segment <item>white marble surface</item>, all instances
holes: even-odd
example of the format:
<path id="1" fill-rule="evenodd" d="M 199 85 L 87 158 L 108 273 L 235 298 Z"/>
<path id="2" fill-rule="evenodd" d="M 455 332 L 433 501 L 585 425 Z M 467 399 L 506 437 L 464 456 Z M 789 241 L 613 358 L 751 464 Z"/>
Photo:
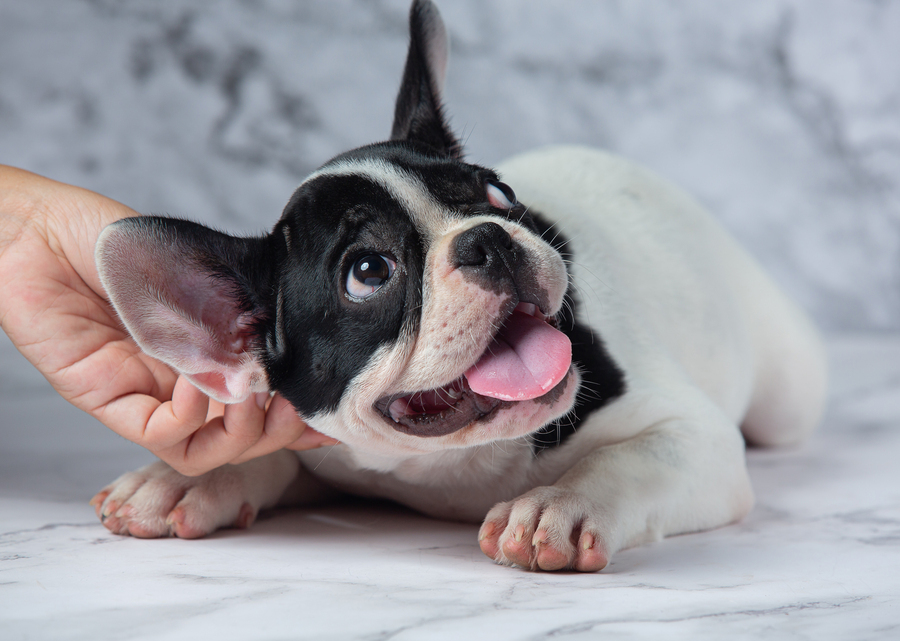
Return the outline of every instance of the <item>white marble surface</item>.
<path id="1" fill-rule="evenodd" d="M 900 335 L 833 337 L 834 391 L 824 426 L 798 451 L 751 451 L 748 459 L 759 503 L 745 522 L 713 532 L 682 536 L 619 554 L 604 572 L 590 575 L 529 573 L 493 565 L 478 549 L 475 527 L 431 520 L 386 504 L 359 504 L 273 514 L 246 531 L 225 531 L 203 540 L 139 540 L 107 534 L 86 502 L 92 493 L 117 474 L 146 460 L 148 456 L 65 404 L 28 370 L 6 341 L 0 343 L 0 375 L 22 374 L 13 390 L 4 378 L 0 440 L 0 639 L 28 639 L 546 639 L 631 638 L 700 639 L 896 639 L 900 633 L 900 345 Z"/>

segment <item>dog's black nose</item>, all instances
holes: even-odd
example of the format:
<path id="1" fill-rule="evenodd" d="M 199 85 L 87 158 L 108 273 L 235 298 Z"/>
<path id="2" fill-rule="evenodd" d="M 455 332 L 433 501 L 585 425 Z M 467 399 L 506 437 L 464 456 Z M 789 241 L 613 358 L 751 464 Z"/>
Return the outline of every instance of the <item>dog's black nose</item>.
<path id="1" fill-rule="evenodd" d="M 504 228 L 494 222 L 486 222 L 469 229 L 459 234 L 455 240 L 454 250 L 452 258 L 458 267 L 468 266 L 478 268 L 489 273 L 498 273 L 503 270 L 513 272 L 516 259 L 516 254 L 514 244 L 510 236 Z"/>

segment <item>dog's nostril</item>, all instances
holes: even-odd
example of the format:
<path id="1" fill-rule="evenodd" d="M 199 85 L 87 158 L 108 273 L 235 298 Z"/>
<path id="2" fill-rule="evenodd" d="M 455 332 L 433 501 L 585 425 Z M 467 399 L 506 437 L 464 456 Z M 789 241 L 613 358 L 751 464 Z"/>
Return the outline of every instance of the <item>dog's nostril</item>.
<path id="1" fill-rule="evenodd" d="M 502 259 L 502 254 L 509 254 L 513 248 L 513 243 L 510 236 L 502 226 L 492 222 L 487 222 L 478 225 L 459 234 L 455 241 L 455 260 L 458 266 L 475 266 L 490 265 L 494 259 Z"/>

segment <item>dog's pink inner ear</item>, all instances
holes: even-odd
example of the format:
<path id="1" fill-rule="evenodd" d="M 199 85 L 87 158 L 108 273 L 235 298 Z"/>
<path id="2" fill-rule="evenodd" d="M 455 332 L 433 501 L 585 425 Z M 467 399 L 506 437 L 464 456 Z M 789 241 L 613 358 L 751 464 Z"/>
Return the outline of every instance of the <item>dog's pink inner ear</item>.
<path id="1" fill-rule="evenodd" d="M 105 230 L 98 241 L 96 259 L 101 279 L 113 305 L 130 334 L 145 352 L 169 365 L 213 398 L 226 403 L 241 402 L 252 393 L 268 389 L 264 369 L 255 356 L 254 313 L 243 310 L 234 280 L 213 273 L 197 256 L 195 248 L 186 245 L 177 235 L 167 236 L 145 218 L 116 223 Z"/>

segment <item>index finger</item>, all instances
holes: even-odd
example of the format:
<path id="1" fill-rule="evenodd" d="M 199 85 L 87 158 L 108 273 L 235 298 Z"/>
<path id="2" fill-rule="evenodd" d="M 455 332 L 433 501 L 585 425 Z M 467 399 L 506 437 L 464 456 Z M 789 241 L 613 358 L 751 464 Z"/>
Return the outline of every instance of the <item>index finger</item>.
<path id="1" fill-rule="evenodd" d="M 313 449 L 328 445 L 335 445 L 340 442 L 322 434 L 307 425 L 299 416 L 291 404 L 279 394 L 275 394 L 267 408 L 264 432 L 256 443 L 230 463 L 237 464 L 285 448 L 297 450 Z"/>
<path id="2" fill-rule="evenodd" d="M 182 440 L 169 447 L 154 452 L 163 460 L 183 474 L 190 476 L 199 475 L 230 462 L 242 454 L 259 441 L 265 430 L 266 413 L 264 404 L 258 403 L 256 396 L 252 395 L 241 403 L 225 405 L 224 413 L 208 420 Z M 164 422 L 170 419 L 163 413 L 161 418 Z"/>
<path id="3" fill-rule="evenodd" d="M 174 386 L 170 400 L 164 401 L 139 393 L 128 394 L 111 402 L 103 408 L 102 421 L 121 435 L 149 450 L 180 473 L 190 476 L 203 474 L 230 461 L 254 444 L 263 432 L 265 412 L 252 397 L 243 403 L 225 407 L 224 413 L 210 412 L 210 399 L 183 377 L 179 377 Z"/>

